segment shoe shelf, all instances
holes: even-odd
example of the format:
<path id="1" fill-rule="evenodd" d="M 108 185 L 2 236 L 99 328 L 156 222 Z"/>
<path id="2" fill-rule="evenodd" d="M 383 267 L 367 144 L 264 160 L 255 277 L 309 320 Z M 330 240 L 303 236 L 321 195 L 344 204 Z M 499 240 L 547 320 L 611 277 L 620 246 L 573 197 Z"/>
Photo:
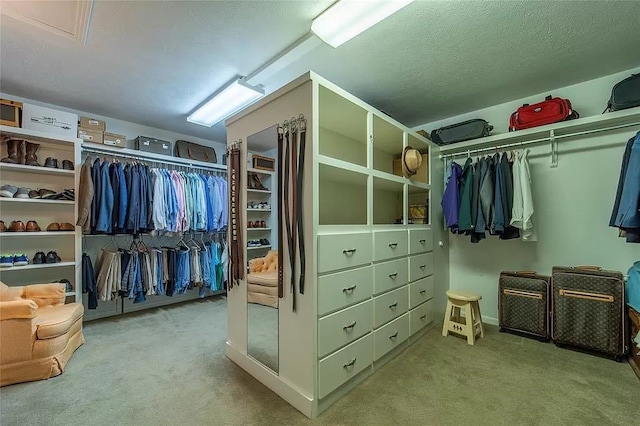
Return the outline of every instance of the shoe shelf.
<path id="1" fill-rule="evenodd" d="M 255 173 L 265 175 L 273 175 L 274 173 L 274 171 L 264 170 L 251 168 L 247 168 L 247 173 Z"/>
<path id="2" fill-rule="evenodd" d="M 272 230 L 272 228 L 268 227 L 264 228 L 247 228 L 247 231 L 250 232 L 256 232 L 260 231 L 267 232 Z"/>
<path id="3" fill-rule="evenodd" d="M 75 205 L 75 201 L 65 200 L 60 200 L 38 199 L 28 199 L 16 198 L 0 197 L 0 202 L 8 202 L 29 203 L 52 204 Z"/>
<path id="4" fill-rule="evenodd" d="M 71 177 L 75 175 L 75 170 L 59 169 L 48 167 L 41 166 L 43 167 L 24 165 L 20 164 L 0 163 L 0 169 L 9 172 L 22 172 L 32 174 L 36 173 L 39 174 L 64 175 Z"/>
<path id="5" fill-rule="evenodd" d="M 273 193 L 269 190 L 250 189 L 249 189 L 247 189 L 247 192 L 255 194 L 270 194 Z"/>
<path id="6" fill-rule="evenodd" d="M 46 237 L 53 236 L 51 237 L 60 236 L 70 236 L 75 235 L 75 231 L 51 231 L 29 232 L 26 231 L 22 232 L 15 232 L 8 231 L 0 233 L 0 238 L 13 237 Z"/>
<path id="7" fill-rule="evenodd" d="M 17 266 L 1 267 L 0 272 L 4 272 L 24 270 L 31 269 L 38 269 L 55 268 L 62 267 L 75 266 L 76 263 L 71 261 L 65 261 L 56 263 L 36 264 L 32 264 Z"/>
<path id="8" fill-rule="evenodd" d="M 270 248 L 273 246 L 269 245 L 263 245 L 259 246 L 251 246 L 247 247 L 247 250 L 266 249 Z"/>
<path id="9" fill-rule="evenodd" d="M 247 211 L 258 212 L 269 212 L 273 211 L 271 209 L 267 209 L 251 208 L 247 208 Z"/>

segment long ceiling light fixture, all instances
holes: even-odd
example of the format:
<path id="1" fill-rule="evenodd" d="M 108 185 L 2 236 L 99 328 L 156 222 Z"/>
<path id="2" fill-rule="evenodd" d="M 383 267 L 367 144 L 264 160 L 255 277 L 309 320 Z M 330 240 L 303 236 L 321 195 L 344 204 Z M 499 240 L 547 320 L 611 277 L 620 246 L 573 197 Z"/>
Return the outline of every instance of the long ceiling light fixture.
<path id="1" fill-rule="evenodd" d="M 265 95 L 264 89 L 260 86 L 255 86 L 249 85 L 243 78 L 239 78 L 231 83 L 198 108 L 187 117 L 187 121 L 204 126 L 210 127 L 239 111 L 259 99 Z"/>
<path id="2" fill-rule="evenodd" d="M 412 0 L 340 0 L 334 4 L 313 20 L 311 30 L 319 37 L 328 44 L 335 48 L 341 45 L 414 1 Z"/>

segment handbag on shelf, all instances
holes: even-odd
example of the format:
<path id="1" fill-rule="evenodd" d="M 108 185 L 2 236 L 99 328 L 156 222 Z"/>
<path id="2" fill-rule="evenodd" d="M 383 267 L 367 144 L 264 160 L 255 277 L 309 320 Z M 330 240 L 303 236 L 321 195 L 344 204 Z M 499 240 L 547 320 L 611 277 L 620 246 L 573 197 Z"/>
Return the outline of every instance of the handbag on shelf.
<path id="1" fill-rule="evenodd" d="M 543 101 L 532 105 L 525 104 L 515 112 L 511 114 L 509 122 L 509 131 L 521 130 L 579 118 L 578 112 L 573 109 L 570 100 L 561 98 L 549 96 Z"/>
<path id="2" fill-rule="evenodd" d="M 616 111 L 634 107 L 640 106 L 640 74 L 634 74 L 629 77 L 619 82 L 612 88 L 612 92 L 605 111 Z"/>
<path id="3" fill-rule="evenodd" d="M 179 139 L 175 144 L 175 157 L 185 158 L 198 161 L 213 163 L 217 163 L 217 157 L 214 148 Z"/>
<path id="4" fill-rule="evenodd" d="M 475 119 L 439 128 L 431 132 L 431 141 L 439 145 L 445 145 L 479 138 L 488 136 L 493 128 L 487 121 L 480 119 Z"/>

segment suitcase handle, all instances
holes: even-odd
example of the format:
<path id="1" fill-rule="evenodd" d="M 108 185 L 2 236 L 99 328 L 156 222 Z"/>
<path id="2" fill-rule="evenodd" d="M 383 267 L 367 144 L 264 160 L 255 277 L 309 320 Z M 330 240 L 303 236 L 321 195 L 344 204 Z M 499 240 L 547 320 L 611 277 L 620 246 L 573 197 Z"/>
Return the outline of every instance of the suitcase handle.
<path id="1" fill-rule="evenodd" d="M 518 296 L 523 297 L 541 300 L 543 299 L 543 295 L 538 293 L 535 293 L 520 291 L 508 289 L 504 289 L 503 292 L 506 295 Z"/>
<path id="2" fill-rule="evenodd" d="M 601 267 L 593 265 L 582 265 L 584 266 L 579 266 L 575 267 L 575 269 L 590 270 L 601 271 L 602 269 Z"/>
<path id="3" fill-rule="evenodd" d="M 608 295 L 570 290 L 561 289 L 559 292 L 561 296 L 577 298 L 596 301 L 602 302 L 613 303 L 615 298 L 611 295 Z"/>
<path id="4" fill-rule="evenodd" d="M 522 270 L 524 271 L 516 271 L 516 274 L 519 275 L 527 275 L 527 276 L 531 275 L 535 275 L 537 274 L 536 271 Z"/>

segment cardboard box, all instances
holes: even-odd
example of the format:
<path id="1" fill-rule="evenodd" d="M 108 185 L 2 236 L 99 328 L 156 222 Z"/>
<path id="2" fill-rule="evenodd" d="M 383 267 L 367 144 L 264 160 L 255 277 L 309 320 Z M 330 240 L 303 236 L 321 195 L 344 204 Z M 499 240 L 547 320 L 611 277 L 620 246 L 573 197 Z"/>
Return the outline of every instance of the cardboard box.
<path id="1" fill-rule="evenodd" d="M 105 121 L 87 117 L 80 117 L 79 127 L 89 130 L 98 131 L 104 132 L 106 129 L 106 125 Z"/>
<path id="2" fill-rule="evenodd" d="M 104 133 L 101 131 L 96 131 L 91 129 L 79 128 L 78 129 L 77 137 L 84 140 L 86 142 L 90 142 L 98 144 L 103 144 L 104 138 Z"/>
<path id="3" fill-rule="evenodd" d="M 103 144 L 107 145 L 120 148 L 124 148 L 126 145 L 126 136 L 112 133 L 108 133 L 106 132 L 104 133 Z"/>
<path id="4" fill-rule="evenodd" d="M 428 170 L 429 160 L 427 154 L 422 154 L 422 163 L 416 174 L 410 177 L 411 180 L 415 180 L 424 183 L 428 184 Z M 393 173 L 399 176 L 403 176 L 401 159 L 395 159 L 393 162 Z"/>
<path id="5" fill-rule="evenodd" d="M 78 118 L 77 114 L 69 113 L 49 108 L 23 103 L 23 109 L 22 128 L 48 133 L 52 135 L 61 136 L 69 138 L 76 138 L 78 131 Z"/>

